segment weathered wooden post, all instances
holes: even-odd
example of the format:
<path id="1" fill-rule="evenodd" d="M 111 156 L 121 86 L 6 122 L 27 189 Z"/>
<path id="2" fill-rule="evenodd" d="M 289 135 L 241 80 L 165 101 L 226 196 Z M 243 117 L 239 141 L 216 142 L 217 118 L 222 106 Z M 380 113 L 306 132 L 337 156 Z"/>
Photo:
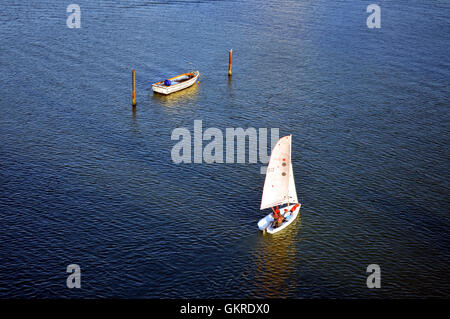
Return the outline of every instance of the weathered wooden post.
<path id="1" fill-rule="evenodd" d="M 132 106 L 135 107 L 136 105 L 136 94 L 135 77 L 135 71 L 133 68 L 132 73 Z"/>
<path id="2" fill-rule="evenodd" d="M 232 58 L 233 52 L 232 48 L 229 52 L 229 61 L 228 76 L 231 76 L 232 74 Z"/>

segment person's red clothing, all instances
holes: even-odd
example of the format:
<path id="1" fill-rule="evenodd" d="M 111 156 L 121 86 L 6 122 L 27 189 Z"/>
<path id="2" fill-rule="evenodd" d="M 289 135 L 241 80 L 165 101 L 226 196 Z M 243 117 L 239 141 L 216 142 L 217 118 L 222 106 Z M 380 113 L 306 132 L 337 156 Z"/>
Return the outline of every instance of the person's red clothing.
<path id="1" fill-rule="evenodd" d="M 273 215 L 274 219 L 278 219 L 280 216 L 280 210 L 278 209 L 278 205 L 273 211 Z"/>
<path id="2" fill-rule="evenodd" d="M 283 222 L 283 217 L 281 216 L 279 216 L 277 220 L 278 220 L 278 225 L 281 225 Z"/>

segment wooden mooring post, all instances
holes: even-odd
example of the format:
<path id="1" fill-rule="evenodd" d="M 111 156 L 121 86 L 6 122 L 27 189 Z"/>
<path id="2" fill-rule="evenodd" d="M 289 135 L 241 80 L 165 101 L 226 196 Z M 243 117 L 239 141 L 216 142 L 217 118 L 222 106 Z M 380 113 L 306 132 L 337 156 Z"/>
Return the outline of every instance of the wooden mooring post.
<path id="1" fill-rule="evenodd" d="M 231 76 L 232 74 L 232 58 L 233 52 L 232 48 L 229 52 L 229 61 L 228 76 Z"/>
<path id="2" fill-rule="evenodd" d="M 136 93 L 135 76 L 135 71 L 133 68 L 132 73 L 132 106 L 135 107 L 136 105 Z"/>

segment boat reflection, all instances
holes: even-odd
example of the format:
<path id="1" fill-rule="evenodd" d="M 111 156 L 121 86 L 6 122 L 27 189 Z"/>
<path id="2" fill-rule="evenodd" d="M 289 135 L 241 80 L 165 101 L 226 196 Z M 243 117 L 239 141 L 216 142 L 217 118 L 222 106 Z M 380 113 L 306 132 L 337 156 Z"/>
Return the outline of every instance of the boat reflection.
<path id="1" fill-rule="evenodd" d="M 178 105 L 182 103 L 191 102 L 195 101 L 198 97 L 199 85 L 196 83 L 190 87 L 177 92 L 167 95 L 165 95 L 153 92 L 152 100 L 163 106 L 168 107 L 173 107 Z"/>
<path id="2" fill-rule="evenodd" d="M 279 233 L 271 235 L 267 234 L 261 234 L 261 243 L 258 255 L 256 259 L 254 296 L 262 298 L 285 298 L 290 295 L 292 295 L 292 291 L 296 289 L 295 285 L 297 278 L 297 266 L 295 260 L 299 229 L 301 226 L 301 216 L 299 212 L 298 219 L 287 228 Z"/>

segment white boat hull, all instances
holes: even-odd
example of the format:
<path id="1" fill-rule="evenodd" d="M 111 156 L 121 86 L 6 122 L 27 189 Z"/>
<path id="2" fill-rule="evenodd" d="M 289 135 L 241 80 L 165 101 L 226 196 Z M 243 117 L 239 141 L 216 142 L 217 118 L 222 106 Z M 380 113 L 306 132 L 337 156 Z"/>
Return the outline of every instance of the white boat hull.
<path id="1" fill-rule="evenodd" d="M 161 82 L 152 85 L 152 90 L 155 92 L 166 95 L 185 89 L 193 85 L 197 80 L 200 74 L 197 70 L 195 73 L 196 75 L 192 78 L 186 81 L 182 82 L 181 83 L 168 86 L 163 85 Z"/>
<path id="2" fill-rule="evenodd" d="M 258 227 L 261 231 L 265 231 L 270 234 L 273 234 L 279 232 L 289 226 L 297 217 L 301 208 L 301 204 L 299 202 L 299 206 L 291 213 L 290 210 L 295 204 L 290 205 L 281 209 L 280 208 L 281 213 L 286 220 L 279 227 L 273 228 L 274 224 L 273 222 L 274 220 L 272 212 L 263 218 L 258 222 Z"/>

